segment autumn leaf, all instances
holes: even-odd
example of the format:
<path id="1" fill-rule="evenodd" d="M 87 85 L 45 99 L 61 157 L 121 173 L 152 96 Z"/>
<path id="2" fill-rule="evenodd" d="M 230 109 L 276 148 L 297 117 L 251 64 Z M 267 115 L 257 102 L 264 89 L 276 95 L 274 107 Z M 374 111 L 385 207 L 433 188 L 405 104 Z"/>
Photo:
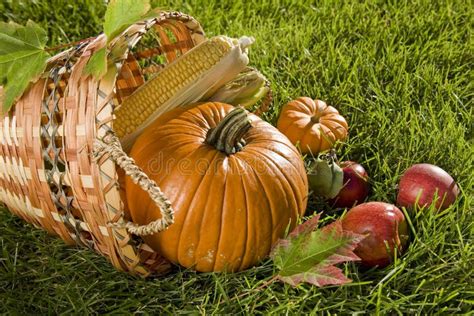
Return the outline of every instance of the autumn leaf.
<path id="1" fill-rule="evenodd" d="M 45 69 L 47 60 L 50 56 L 45 50 L 47 39 L 46 31 L 31 21 L 27 21 L 26 27 L 12 22 L 6 23 L 0 21 L 0 84 L 4 86 L 2 98 L 2 112 L 6 113 L 17 99 L 21 96 L 30 83 L 36 81 Z"/>
<path id="2" fill-rule="evenodd" d="M 304 282 L 320 287 L 327 285 L 337 285 L 351 282 L 336 265 L 344 262 L 361 260 L 352 252 L 365 236 L 342 230 L 342 225 L 340 219 L 318 230 L 317 226 L 320 215 L 316 216 L 295 228 L 286 239 L 280 240 L 274 248 L 271 255 L 275 266 L 278 272 L 274 279 L 296 286 Z"/>

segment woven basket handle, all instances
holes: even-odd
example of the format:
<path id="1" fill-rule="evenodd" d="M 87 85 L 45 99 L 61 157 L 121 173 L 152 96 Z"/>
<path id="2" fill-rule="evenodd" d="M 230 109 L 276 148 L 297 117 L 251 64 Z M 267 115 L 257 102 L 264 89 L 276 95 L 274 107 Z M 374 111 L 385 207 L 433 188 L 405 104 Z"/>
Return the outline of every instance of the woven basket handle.
<path id="1" fill-rule="evenodd" d="M 127 229 L 129 233 L 139 236 L 151 235 L 155 233 L 160 232 L 168 228 L 174 221 L 174 212 L 170 202 L 155 182 L 146 175 L 141 168 L 136 165 L 134 160 L 123 151 L 119 140 L 111 130 L 104 136 L 102 140 L 95 139 L 92 155 L 93 159 L 97 162 L 105 153 L 109 154 L 111 159 L 116 163 L 116 165 L 123 169 L 126 175 L 131 177 L 132 181 L 140 186 L 143 190 L 147 192 L 155 204 L 159 207 L 161 214 L 161 218 L 145 225 L 138 225 L 132 222 L 118 223 L 110 223 L 110 226 Z"/>

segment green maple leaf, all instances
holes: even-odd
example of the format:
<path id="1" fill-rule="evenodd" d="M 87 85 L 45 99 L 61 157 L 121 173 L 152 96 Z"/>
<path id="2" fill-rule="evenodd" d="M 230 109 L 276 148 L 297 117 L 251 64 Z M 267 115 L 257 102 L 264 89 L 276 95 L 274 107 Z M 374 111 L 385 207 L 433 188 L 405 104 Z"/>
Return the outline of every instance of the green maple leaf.
<path id="1" fill-rule="evenodd" d="M 156 15 L 159 11 L 151 10 L 150 0 L 111 0 L 108 4 L 104 19 L 103 29 L 107 39 L 107 45 L 116 37 L 122 33 L 126 29 L 133 24 Z M 104 47 L 93 54 L 87 64 L 84 70 L 84 75 L 92 75 L 99 81 L 107 72 L 108 66 L 113 62 L 114 56 L 121 56 L 128 47 L 115 47 L 111 57 L 108 50 L 108 49 Z"/>
<path id="2" fill-rule="evenodd" d="M 144 19 L 142 18 L 151 10 L 150 0 L 111 0 L 108 5 L 105 15 L 104 28 L 104 32 L 106 35 L 109 42 L 131 25 Z"/>
<path id="3" fill-rule="evenodd" d="M 36 81 L 41 74 L 45 70 L 47 59 L 51 56 L 45 51 L 45 47 L 47 40 L 47 32 L 31 21 L 27 21 L 26 27 L 12 22 L 6 23 L 0 21 L 0 84 L 4 85 L 2 110 L 4 114 L 9 110 L 17 98 L 21 96 L 30 83 Z"/>
<path id="4" fill-rule="evenodd" d="M 84 70 L 84 74 L 87 75 L 91 75 L 98 79 L 102 78 L 106 73 L 107 71 L 107 52 L 105 46 L 94 53 L 89 60 Z"/>
<path id="5" fill-rule="evenodd" d="M 365 236 L 346 231 L 343 231 L 341 222 L 339 220 L 321 229 L 317 229 L 317 224 L 320 216 L 316 216 L 297 227 L 287 238 L 282 240 L 274 247 L 271 256 L 279 273 L 274 278 L 294 286 L 304 282 L 312 284 L 316 286 L 335 285 L 351 282 L 336 265 L 343 262 L 361 260 L 352 252 L 358 244 Z"/>

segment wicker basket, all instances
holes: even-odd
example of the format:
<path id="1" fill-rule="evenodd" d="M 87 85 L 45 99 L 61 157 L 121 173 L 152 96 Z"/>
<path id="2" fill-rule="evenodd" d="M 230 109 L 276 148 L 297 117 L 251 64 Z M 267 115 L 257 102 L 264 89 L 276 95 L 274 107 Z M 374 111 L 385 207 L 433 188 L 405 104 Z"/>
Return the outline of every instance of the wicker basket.
<path id="1" fill-rule="evenodd" d="M 13 213 L 36 226 L 62 238 L 68 244 L 86 246 L 107 257 L 117 269 L 144 276 L 163 273 L 170 269 L 170 264 L 135 236 L 131 235 L 126 229 L 112 225 L 124 222 L 124 204 L 121 196 L 116 165 L 110 154 L 103 155 L 96 161 L 91 157 L 94 142 L 101 139 L 113 129 L 113 111 L 123 100 L 145 82 L 148 75 L 157 71 L 205 39 L 203 31 L 199 23 L 190 16 L 175 12 L 162 12 L 159 17 L 132 25 L 109 45 L 110 50 L 121 55 L 115 61 L 116 71 L 109 71 L 105 77 L 98 82 L 82 75 L 84 68 L 93 52 L 106 45 L 105 37 L 102 35 L 62 52 L 50 59 L 43 77 L 29 88 L 8 114 L 2 117 L 0 125 L 0 199 Z M 146 34 L 153 34 L 146 40 L 142 37 Z"/>

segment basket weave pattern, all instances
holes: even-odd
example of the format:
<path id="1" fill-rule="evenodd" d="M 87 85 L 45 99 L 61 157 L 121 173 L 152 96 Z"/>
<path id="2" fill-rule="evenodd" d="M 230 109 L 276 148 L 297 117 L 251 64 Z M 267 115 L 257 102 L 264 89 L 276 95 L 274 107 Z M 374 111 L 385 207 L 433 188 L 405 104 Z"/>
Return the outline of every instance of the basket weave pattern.
<path id="1" fill-rule="evenodd" d="M 169 269 L 170 264 L 139 239 L 129 234 L 126 229 L 110 225 L 124 222 L 124 202 L 121 197 L 116 166 L 109 155 L 105 154 L 95 162 L 91 157 L 94 141 L 100 140 L 113 129 L 114 110 L 123 100 L 145 82 L 148 73 L 155 73 L 205 39 L 201 26 L 190 16 L 175 12 L 162 12 L 159 17 L 132 25 L 120 36 L 109 44 L 109 50 L 120 56 L 113 60 L 115 66 L 99 81 L 83 75 L 83 70 L 93 52 L 107 45 L 103 35 L 62 52 L 50 59 L 44 75 L 30 87 L 7 114 L 1 117 L 0 132 L 0 199 L 12 213 L 62 239 L 68 244 L 86 246 L 107 257 L 117 269 L 145 276 L 151 273 L 163 273 Z M 140 39 L 151 30 L 155 38 L 154 44 L 139 44 Z M 160 55 L 162 63 L 152 62 Z"/>

